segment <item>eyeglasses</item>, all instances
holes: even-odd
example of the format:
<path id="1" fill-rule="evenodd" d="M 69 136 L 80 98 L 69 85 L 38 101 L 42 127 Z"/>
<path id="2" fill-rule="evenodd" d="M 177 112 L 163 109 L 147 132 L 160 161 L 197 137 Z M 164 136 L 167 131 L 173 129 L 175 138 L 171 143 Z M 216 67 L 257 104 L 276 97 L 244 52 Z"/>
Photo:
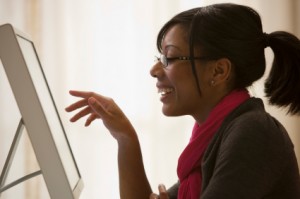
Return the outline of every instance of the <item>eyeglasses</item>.
<path id="1" fill-rule="evenodd" d="M 157 61 L 160 61 L 162 64 L 164 69 L 165 68 L 167 67 L 169 62 L 173 60 L 185 60 L 200 59 L 209 59 L 209 57 L 207 56 L 198 57 L 194 57 L 192 58 L 187 56 L 171 57 L 169 58 L 167 57 L 163 54 L 161 54 L 160 57 L 158 57 L 156 56 Z"/>

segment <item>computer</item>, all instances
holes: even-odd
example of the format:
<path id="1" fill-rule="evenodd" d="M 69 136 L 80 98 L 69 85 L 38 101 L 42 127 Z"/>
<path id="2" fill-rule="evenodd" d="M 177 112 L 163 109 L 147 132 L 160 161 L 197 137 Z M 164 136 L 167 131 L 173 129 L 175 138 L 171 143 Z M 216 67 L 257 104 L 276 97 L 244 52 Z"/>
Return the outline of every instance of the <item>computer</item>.
<path id="1" fill-rule="evenodd" d="M 15 28 L 10 24 L 5 24 L 0 26 L 0 58 L 13 93 L 21 114 L 22 118 L 20 122 L 10 151 L 6 162 L 0 177 L 0 193 L 10 187 L 3 185 L 12 159 L 14 154 L 14 150 L 15 146 L 18 142 L 18 134 L 24 126 L 27 131 L 38 162 L 41 170 L 24 177 L 14 184 L 16 184 L 36 175 L 42 174 L 44 178 L 49 194 L 51 198 L 72 199 L 78 199 L 83 188 L 83 182 L 69 142 L 48 84 L 41 64 L 33 42 L 29 37 Z"/>

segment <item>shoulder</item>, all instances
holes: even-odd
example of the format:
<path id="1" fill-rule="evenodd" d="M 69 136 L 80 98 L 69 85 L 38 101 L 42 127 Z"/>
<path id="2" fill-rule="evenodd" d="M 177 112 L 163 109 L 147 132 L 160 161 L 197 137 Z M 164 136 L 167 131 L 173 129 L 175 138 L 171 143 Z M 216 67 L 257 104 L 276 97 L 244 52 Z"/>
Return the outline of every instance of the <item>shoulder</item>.
<path id="1" fill-rule="evenodd" d="M 239 107 L 229 115 L 224 122 L 220 130 L 221 142 L 219 143 L 222 150 L 220 151 L 226 151 L 231 153 L 243 155 L 247 154 L 250 156 L 252 155 L 256 157 L 259 153 L 261 157 L 264 155 L 278 159 L 285 156 L 283 154 L 288 152 L 293 151 L 293 145 L 286 131 L 282 125 L 276 119 L 266 112 L 263 104 L 261 99 L 252 98 L 246 102 Z"/>
<path id="2" fill-rule="evenodd" d="M 253 140 L 258 139 L 263 140 L 268 142 L 271 141 L 281 142 L 284 141 L 286 136 L 288 136 L 286 131 L 279 121 L 278 121 L 268 113 L 265 111 L 264 106 L 262 100 L 255 98 L 251 98 L 240 106 L 227 117 L 222 126 L 223 126 L 224 135 L 223 139 L 248 138 L 247 140 Z"/>

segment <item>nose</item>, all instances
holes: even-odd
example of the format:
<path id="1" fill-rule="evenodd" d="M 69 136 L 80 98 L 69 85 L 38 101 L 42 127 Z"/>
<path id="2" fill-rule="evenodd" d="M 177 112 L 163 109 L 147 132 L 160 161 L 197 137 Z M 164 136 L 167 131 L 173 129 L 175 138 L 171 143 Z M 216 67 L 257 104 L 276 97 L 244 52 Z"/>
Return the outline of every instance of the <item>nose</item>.
<path id="1" fill-rule="evenodd" d="M 150 75 L 155 78 L 156 78 L 160 77 L 163 73 L 163 69 L 161 65 L 162 64 L 159 60 L 158 62 L 154 64 L 150 70 Z"/>

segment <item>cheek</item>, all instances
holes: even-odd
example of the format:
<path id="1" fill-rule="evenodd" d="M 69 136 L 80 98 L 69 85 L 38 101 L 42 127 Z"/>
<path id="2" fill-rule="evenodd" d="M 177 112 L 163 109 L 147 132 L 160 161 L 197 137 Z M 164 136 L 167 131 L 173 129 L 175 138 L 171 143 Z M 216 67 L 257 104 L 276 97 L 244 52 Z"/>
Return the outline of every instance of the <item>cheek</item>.
<path id="1" fill-rule="evenodd" d="M 188 99 L 190 99 L 196 95 L 198 96 L 198 92 L 195 78 L 191 70 L 189 70 L 185 69 L 185 70 L 178 71 L 175 73 L 170 74 L 170 80 L 174 87 L 176 92 L 176 96 L 177 100 L 181 101 L 188 102 Z M 187 67 L 189 66 L 185 66 L 183 67 Z"/>
<path id="2" fill-rule="evenodd" d="M 210 83 L 212 79 L 211 76 L 210 68 L 205 64 L 197 65 L 196 66 L 196 74 L 192 73 L 191 76 L 192 81 L 193 79 L 194 85 L 198 88 L 196 88 L 199 95 L 199 88 L 200 90 L 200 94 L 203 95 L 210 86 Z M 197 81 L 196 79 L 197 76 Z"/>
<path id="3" fill-rule="evenodd" d="M 170 100 L 169 101 L 165 101 L 163 107 L 163 112 L 166 116 L 170 116 L 189 115 L 193 112 L 195 108 L 195 104 L 199 103 L 199 94 L 197 88 L 195 79 L 192 72 L 187 68 L 185 68 L 190 66 L 186 65 L 183 65 L 185 66 L 179 66 L 183 68 L 181 68 L 177 70 L 171 70 L 167 72 L 166 71 L 166 75 L 170 84 L 174 89 L 174 94 L 169 98 Z"/>
<path id="4" fill-rule="evenodd" d="M 168 73 L 168 77 L 172 84 L 174 85 L 175 89 L 188 88 L 190 88 L 194 80 L 193 74 L 192 73 L 190 69 L 189 71 L 189 66 L 185 65 L 178 67 L 178 69 L 177 70 L 173 70 Z"/>

